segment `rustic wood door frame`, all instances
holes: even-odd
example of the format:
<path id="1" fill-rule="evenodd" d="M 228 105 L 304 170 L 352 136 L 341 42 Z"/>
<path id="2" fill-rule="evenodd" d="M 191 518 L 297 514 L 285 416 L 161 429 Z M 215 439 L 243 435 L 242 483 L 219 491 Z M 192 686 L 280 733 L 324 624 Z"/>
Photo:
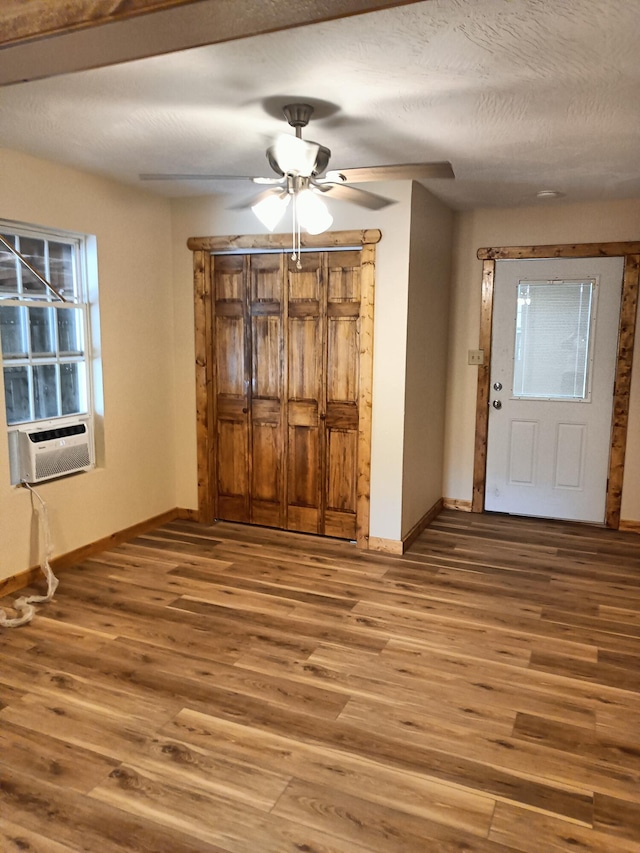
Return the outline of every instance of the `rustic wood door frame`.
<path id="1" fill-rule="evenodd" d="M 581 244 L 488 248 L 479 248 L 477 256 L 483 263 L 479 348 L 484 351 L 484 362 L 478 369 L 472 512 L 482 512 L 484 507 L 489 409 L 493 304 L 496 261 L 504 259 L 538 259 L 624 257 L 624 267 L 613 402 L 612 426 L 605 517 L 605 526 L 617 529 L 620 523 L 620 512 L 627 434 L 630 391 L 638 295 L 640 264 L 640 242 Z"/>
<path id="2" fill-rule="evenodd" d="M 211 523 L 216 517 L 215 494 L 214 486 L 216 469 L 214 430 L 215 422 L 213 339 L 213 320 L 211 282 L 211 256 L 217 252 L 235 252 L 242 254 L 249 250 L 274 250 L 285 251 L 291 247 L 291 234 L 207 237 L 190 238 L 186 244 L 193 253 L 194 277 L 195 350 L 196 386 L 198 507 L 197 518 L 201 523 Z M 320 251 L 328 249 L 361 247 L 361 281 L 358 460 L 356 519 L 356 541 L 359 548 L 368 549 L 369 531 L 372 388 L 373 366 L 373 322 L 376 245 L 382 237 L 378 229 L 371 229 L 304 236 L 301 248 Z"/>

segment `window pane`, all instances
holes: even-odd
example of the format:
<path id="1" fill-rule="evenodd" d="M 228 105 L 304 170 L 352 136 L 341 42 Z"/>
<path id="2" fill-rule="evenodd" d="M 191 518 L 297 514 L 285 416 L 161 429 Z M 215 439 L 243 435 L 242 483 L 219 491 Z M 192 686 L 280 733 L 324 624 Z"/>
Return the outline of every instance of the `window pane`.
<path id="1" fill-rule="evenodd" d="M 79 261 L 84 239 L 56 235 L 45 231 L 27 230 L 3 221 L 0 225 L 0 233 L 9 246 L 13 246 L 39 274 L 50 281 L 52 286 L 66 301 L 59 301 L 50 289 L 0 242 L 0 364 L 5 380 L 5 403 L 7 422 L 13 425 L 87 413 L 91 399 L 90 379 L 85 348 L 87 344 L 85 292 L 82 266 Z"/>
<path id="2" fill-rule="evenodd" d="M 5 246 L 0 243 L 0 293 L 7 293 L 16 294 L 18 291 L 18 283 L 16 267 L 18 260 Z M 2 235 L 11 245 L 15 247 L 15 238 L 11 235 Z"/>
<path id="3" fill-rule="evenodd" d="M 35 419 L 44 419 L 59 416 L 58 405 L 57 366 L 53 364 L 51 365 L 39 365 L 33 367 L 34 397 Z"/>
<path id="4" fill-rule="evenodd" d="M 28 367 L 22 366 L 18 367 L 4 367 L 5 396 L 7 419 L 8 425 L 30 420 L 29 390 Z"/>
<path id="5" fill-rule="evenodd" d="M 60 308 L 56 310 L 57 315 L 58 329 L 59 352 L 63 355 L 81 355 L 83 352 L 82 317 L 82 309 L 66 309 Z"/>
<path id="6" fill-rule="evenodd" d="M 34 357 L 50 356 L 55 354 L 55 337 L 53 327 L 53 311 L 56 309 L 44 308 L 29 308 L 29 315 L 31 342 L 31 352 Z"/>
<path id="7" fill-rule="evenodd" d="M 45 253 L 45 245 L 44 240 L 22 236 L 20 239 L 20 251 L 23 256 L 38 272 L 46 278 Z M 23 290 L 25 294 L 32 295 L 44 295 L 48 292 L 43 284 L 22 264 L 22 272 Z"/>
<path id="8" fill-rule="evenodd" d="M 17 306 L 0 306 L 0 335 L 2 347 L 2 354 L 5 359 L 14 358 L 25 358 L 27 354 L 25 327 L 25 309 Z"/>
<path id="9" fill-rule="evenodd" d="M 58 243 L 49 241 L 49 265 L 50 275 L 49 280 L 53 287 L 67 299 L 72 298 L 75 294 L 73 270 L 73 247 L 68 244 Z"/>
<path id="10" fill-rule="evenodd" d="M 520 282 L 517 289 L 517 307 L 513 389 L 514 396 L 581 400 L 588 398 L 589 340 L 593 312 L 594 282 L 558 281 L 554 282 Z"/>
<path id="11" fill-rule="evenodd" d="M 83 364 L 73 363 L 60 365 L 61 398 L 62 402 L 62 414 L 65 415 L 81 413 L 87 411 L 86 401 L 85 380 L 85 368 Z"/>

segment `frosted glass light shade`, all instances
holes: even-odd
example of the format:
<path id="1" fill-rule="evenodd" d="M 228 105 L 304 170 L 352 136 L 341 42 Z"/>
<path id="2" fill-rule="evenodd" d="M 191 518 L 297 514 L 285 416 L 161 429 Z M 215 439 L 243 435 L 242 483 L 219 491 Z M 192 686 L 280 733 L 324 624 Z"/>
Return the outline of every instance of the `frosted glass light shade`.
<path id="1" fill-rule="evenodd" d="M 316 164 L 319 148 L 316 143 L 309 142 L 300 138 L 286 134 L 281 134 L 270 150 L 283 173 L 310 177 Z"/>
<path id="2" fill-rule="evenodd" d="M 326 205 L 323 200 L 310 190 L 303 190 L 298 194 L 296 199 L 298 220 L 302 228 L 310 234 L 319 234 L 329 229 L 333 222 L 333 218 L 329 212 Z"/>
<path id="3" fill-rule="evenodd" d="M 287 194 L 280 195 L 274 194 L 264 198 L 252 206 L 252 210 L 257 217 L 261 222 L 269 231 L 273 231 L 280 221 L 286 210 L 291 197 Z"/>

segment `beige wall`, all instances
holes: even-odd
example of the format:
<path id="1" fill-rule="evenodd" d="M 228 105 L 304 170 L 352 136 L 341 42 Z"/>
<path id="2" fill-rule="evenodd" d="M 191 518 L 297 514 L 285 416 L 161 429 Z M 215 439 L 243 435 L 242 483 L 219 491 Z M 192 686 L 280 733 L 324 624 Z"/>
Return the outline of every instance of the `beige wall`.
<path id="1" fill-rule="evenodd" d="M 177 506 L 197 507 L 193 331 L 192 256 L 185 244 L 189 236 L 260 232 L 252 213 L 226 210 L 227 199 L 214 197 L 168 200 L 14 152 L 0 149 L 0 217 L 97 236 L 101 320 L 100 353 L 103 365 L 105 422 L 102 466 L 87 474 L 43 484 L 39 488 L 48 504 L 56 553 L 64 553 Z M 528 208 L 466 212 L 456 216 L 447 366 L 444 359 L 445 339 L 447 242 L 453 214 L 421 188 L 406 182 L 374 186 L 397 203 L 377 213 L 346 204 L 333 204 L 334 230 L 380 228 L 383 235 L 377 254 L 375 321 L 371 496 L 371 536 L 398 541 L 439 496 L 471 500 L 477 369 L 466 365 L 467 350 L 478 346 L 481 264 L 475 257 L 479 246 L 639 239 L 640 201 L 549 205 Z M 35 565 L 38 556 L 29 494 L 9 485 L 6 427 L 0 422 L 0 579 Z M 622 516 L 640 520 L 640 345 L 636 350 Z M 438 488 L 442 422 L 432 416 L 442 398 L 445 367 L 447 380 L 443 486 Z"/>
<path id="2" fill-rule="evenodd" d="M 174 438 L 174 366 L 173 311 L 171 281 L 170 208 L 168 201 L 108 181 L 7 150 L 0 150 L 0 217 L 97 236 L 101 333 L 100 348 L 103 362 L 105 423 L 102 451 L 104 464 L 96 471 L 39 485 L 38 490 L 48 504 L 55 554 L 64 553 L 175 507 Z M 38 563 L 30 497 L 26 490 L 10 486 L 4 407 L 0 405 L 0 580 Z"/>
<path id="3" fill-rule="evenodd" d="M 414 183 L 412 195 L 409 272 L 403 477 L 402 536 L 406 534 L 442 496 L 442 483 L 450 280 L 454 213 L 419 184 Z"/>
<path id="4" fill-rule="evenodd" d="M 455 242 L 447 390 L 444 497 L 471 501 L 472 487 L 477 367 L 467 366 L 467 351 L 478 347 L 482 264 L 475 256 L 479 247 L 497 246 L 640 240 L 640 200 L 575 204 L 559 203 L 545 203 L 533 207 L 509 209 L 485 209 L 463 213 L 458 215 Z M 635 350 L 626 468 L 622 501 L 622 518 L 640 520 L 640 343 Z"/>
<path id="5" fill-rule="evenodd" d="M 370 531 L 372 536 L 398 540 L 401 531 L 407 306 L 411 185 L 408 181 L 389 184 L 375 184 L 375 191 L 398 202 L 377 213 L 344 203 L 330 205 L 334 220 L 332 230 L 380 228 L 383 236 L 377 250 L 374 344 L 374 365 Z M 251 211 L 232 211 L 225 209 L 229 199 L 206 197 L 174 200 L 172 204 L 176 338 L 176 357 L 178 436 L 177 473 L 178 505 L 190 508 L 197 507 L 196 476 L 195 396 L 194 389 L 193 340 L 192 254 L 186 247 L 187 237 L 232 234 L 265 233 Z"/>

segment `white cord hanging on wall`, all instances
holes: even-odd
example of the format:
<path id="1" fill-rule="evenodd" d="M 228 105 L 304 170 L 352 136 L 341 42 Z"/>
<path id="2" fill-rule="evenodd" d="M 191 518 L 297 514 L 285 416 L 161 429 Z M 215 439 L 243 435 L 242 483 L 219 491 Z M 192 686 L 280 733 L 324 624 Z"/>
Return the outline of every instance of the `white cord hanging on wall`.
<path id="1" fill-rule="evenodd" d="M 33 604 L 48 602 L 53 598 L 59 582 L 52 570 L 49 561 L 53 548 L 50 537 L 50 531 L 46 504 L 36 490 L 24 481 L 22 485 L 30 491 L 37 499 L 40 505 L 38 513 L 39 521 L 41 558 L 40 567 L 47 580 L 47 595 L 21 596 L 14 601 L 13 608 L 18 615 L 14 618 L 9 618 L 4 610 L 0 607 L 0 627 L 18 627 L 30 622 L 35 614 Z"/>

